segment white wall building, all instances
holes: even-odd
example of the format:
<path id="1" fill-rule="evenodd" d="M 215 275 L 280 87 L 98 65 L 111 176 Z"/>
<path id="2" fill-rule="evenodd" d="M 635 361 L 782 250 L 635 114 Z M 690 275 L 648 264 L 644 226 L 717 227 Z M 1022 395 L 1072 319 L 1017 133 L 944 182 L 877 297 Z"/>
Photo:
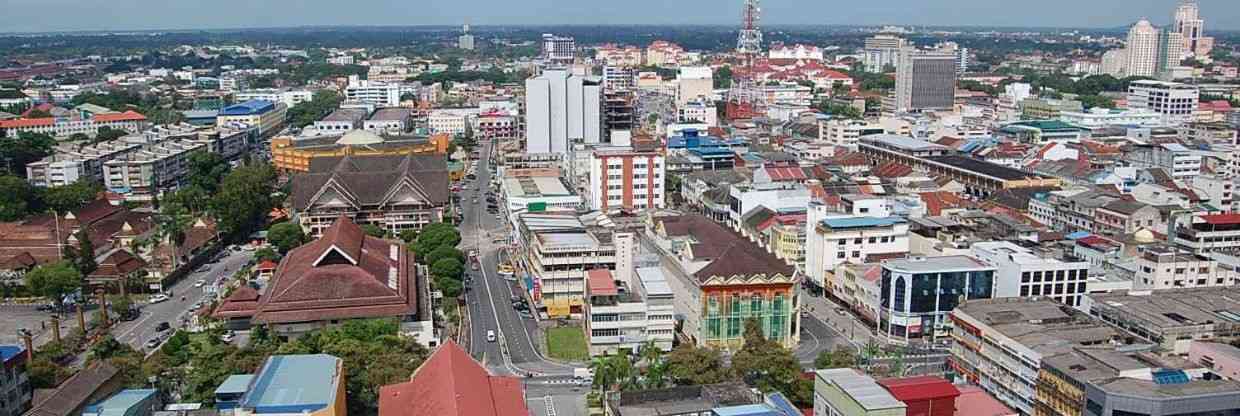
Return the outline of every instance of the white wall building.
<path id="1" fill-rule="evenodd" d="M 261 89 L 245 90 L 234 94 L 236 102 L 242 102 L 254 100 L 258 100 L 282 103 L 290 108 L 302 103 L 312 100 L 314 92 L 302 89 L 295 90 Z"/>
<path id="2" fill-rule="evenodd" d="M 554 153 L 567 154 L 571 143 L 577 142 L 590 143 L 599 143 L 602 129 L 601 98 L 601 86 L 598 81 L 571 74 L 567 70 L 546 70 L 542 75 L 526 80 L 526 153 Z"/>
<path id="3" fill-rule="evenodd" d="M 443 109 L 435 109 L 430 112 L 427 122 L 428 126 L 432 133 L 443 133 L 455 135 L 463 135 L 474 126 L 473 124 L 479 113 L 478 108 L 445 108 Z"/>
<path id="4" fill-rule="evenodd" d="M 1130 82 L 1127 101 L 1128 108 L 1150 110 L 1162 115 L 1165 122 L 1176 124 L 1184 123 L 1191 120 L 1198 107 L 1200 91 L 1196 86 L 1180 83 L 1149 80 L 1141 80 Z"/>
<path id="5" fill-rule="evenodd" d="M 909 253 L 909 226 L 905 219 L 898 217 L 881 217 L 845 215 L 828 211 L 826 206 L 814 203 L 810 205 L 807 213 L 806 252 L 805 272 L 814 284 L 831 291 L 845 286 L 837 278 L 840 266 L 850 263 L 855 264 L 876 262 L 875 257 Z"/>
<path id="6" fill-rule="evenodd" d="M 365 80 L 361 80 L 356 76 L 351 76 L 348 85 L 345 90 L 345 100 L 365 103 L 373 105 L 377 107 L 394 107 L 400 104 L 401 89 L 399 84 Z"/>
<path id="7" fill-rule="evenodd" d="M 713 73 L 710 67 L 680 67 L 676 81 L 678 86 L 677 90 L 676 103 L 678 107 L 692 101 L 709 100 L 713 94 Z"/>
<path id="8" fill-rule="evenodd" d="M 996 267 L 993 298 L 1039 296 L 1046 297 L 1070 306 L 1080 306 L 1081 296 L 1087 293 L 1087 283 L 1090 264 L 1084 261 L 1076 262 L 1067 262 L 1037 254 L 1028 249 L 1008 241 L 974 242 L 971 247 L 973 256 Z"/>

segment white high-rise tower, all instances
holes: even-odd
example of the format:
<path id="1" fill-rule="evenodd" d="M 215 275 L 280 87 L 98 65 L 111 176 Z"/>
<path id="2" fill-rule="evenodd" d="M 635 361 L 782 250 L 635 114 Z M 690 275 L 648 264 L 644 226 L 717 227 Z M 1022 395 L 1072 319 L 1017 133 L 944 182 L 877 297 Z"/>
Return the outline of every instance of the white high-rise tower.
<path id="1" fill-rule="evenodd" d="M 1159 30 L 1152 25 L 1148 20 L 1143 18 L 1134 25 L 1128 32 L 1126 50 L 1127 59 L 1126 76 L 1141 76 L 1154 77 L 1159 67 Z"/>

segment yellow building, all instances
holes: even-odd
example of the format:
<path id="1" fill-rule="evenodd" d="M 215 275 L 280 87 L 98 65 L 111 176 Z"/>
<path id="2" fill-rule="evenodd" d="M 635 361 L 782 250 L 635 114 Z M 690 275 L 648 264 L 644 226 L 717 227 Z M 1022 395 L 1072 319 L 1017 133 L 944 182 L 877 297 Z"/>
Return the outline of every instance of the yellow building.
<path id="1" fill-rule="evenodd" d="M 332 135 L 304 138 L 295 138 L 288 136 L 275 137 L 271 141 L 272 162 L 279 172 L 308 172 L 311 161 L 316 158 L 337 157 L 348 155 L 368 156 L 418 154 L 446 154 L 451 138 L 448 134 L 436 134 L 428 137 L 422 136 L 381 136 L 362 130 L 353 130 L 341 136 Z"/>
<path id="2" fill-rule="evenodd" d="M 220 111 L 217 117 L 217 126 L 223 127 L 232 123 L 241 123 L 257 127 L 259 136 L 267 136 L 277 133 L 283 126 L 286 118 L 287 108 L 286 104 L 259 100 L 254 100 L 225 107 Z"/>

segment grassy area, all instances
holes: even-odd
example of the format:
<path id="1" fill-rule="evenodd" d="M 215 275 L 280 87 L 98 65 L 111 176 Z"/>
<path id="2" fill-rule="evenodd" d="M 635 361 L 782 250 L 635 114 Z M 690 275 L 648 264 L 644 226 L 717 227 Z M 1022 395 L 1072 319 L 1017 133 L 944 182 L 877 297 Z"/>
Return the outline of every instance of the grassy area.
<path id="1" fill-rule="evenodd" d="M 583 331 L 580 327 L 560 327 L 556 328 L 551 328 L 546 330 L 548 353 L 549 357 L 557 359 L 577 361 L 584 361 L 588 359 L 588 349 Z"/>

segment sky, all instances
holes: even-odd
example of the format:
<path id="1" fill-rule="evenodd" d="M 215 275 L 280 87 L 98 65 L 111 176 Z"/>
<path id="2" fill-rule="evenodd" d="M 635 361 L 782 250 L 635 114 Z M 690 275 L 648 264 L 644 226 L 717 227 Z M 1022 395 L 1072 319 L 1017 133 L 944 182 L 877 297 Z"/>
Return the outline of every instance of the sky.
<path id="1" fill-rule="evenodd" d="M 91 30 L 208 29 L 338 25 L 492 25 L 511 24 L 534 25 L 573 24 L 733 24 L 739 21 L 741 0 L 309 0 L 0 0 L 0 32 L 29 32 Z M 768 24 L 947 25 L 1111 28 L 1125 26 L 1145 16 L 1157 25 L 1169 24 L 1176 0 L 763 0 L 763 22 Z M 1207 29 L 1240 30 L 1240 0 L 1199 0 Z"/>

